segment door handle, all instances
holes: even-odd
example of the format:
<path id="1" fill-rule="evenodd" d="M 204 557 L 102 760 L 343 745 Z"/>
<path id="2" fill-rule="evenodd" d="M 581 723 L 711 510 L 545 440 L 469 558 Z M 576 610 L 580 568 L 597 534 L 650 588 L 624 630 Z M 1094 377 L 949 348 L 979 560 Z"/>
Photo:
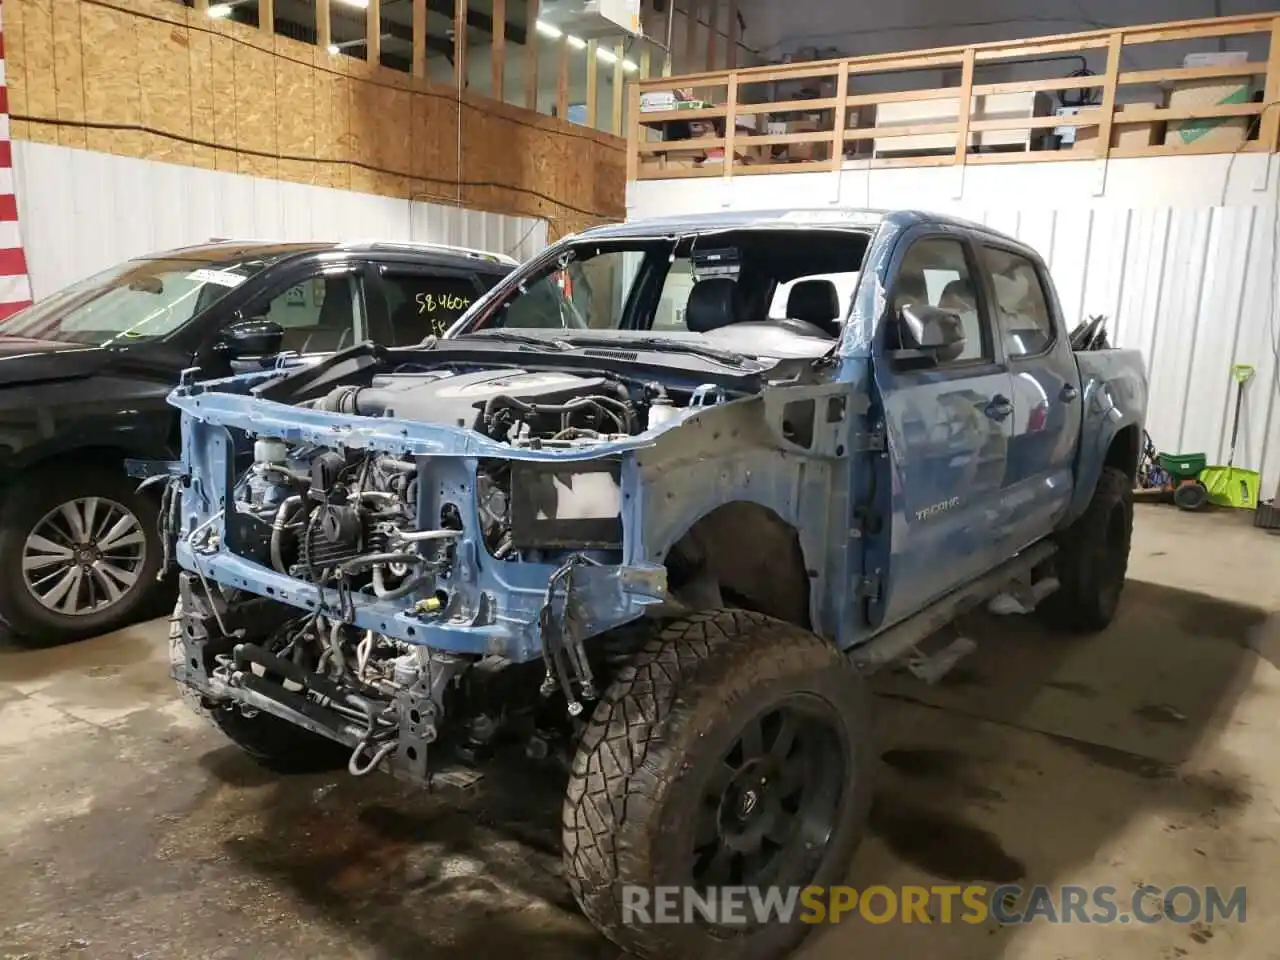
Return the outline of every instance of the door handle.
<path id="1" fill-rule="evenodd" d="M 1005 419 L 1013 413 L 1013 404 L 1009 399 L 998 394 L 993 396 L 983 409 L 984 414 L 989 418 L 993 420 L 1000 421 Z"/>
<path id="2" fill-rule="evenodd" d="M 1070 402 L 1076 400 L 1079 396 L 1079 390 L 1073 384 L 1067 383 L 1062 388 L 1060 392 L 1059 397 L 1062 402 Z"/>

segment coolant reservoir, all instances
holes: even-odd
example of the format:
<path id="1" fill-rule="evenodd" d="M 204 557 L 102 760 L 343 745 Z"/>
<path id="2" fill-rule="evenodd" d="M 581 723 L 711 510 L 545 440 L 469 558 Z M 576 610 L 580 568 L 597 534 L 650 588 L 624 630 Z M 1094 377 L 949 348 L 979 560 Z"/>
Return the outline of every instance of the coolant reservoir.
<path id="1" fill-rule="evenodd" d="M 288 453 L 288 447 L 283 440 L 271 437 L 261 437 L 256 440 L 254 446 L 254 459 L 256 464 L 280 464 L 286 460 Z"/>
<path id="2" fill-rule="evenodd" d="M 654 399 L 649 406 L 647 418 L 647 429 L 653 429 L 678 418 L 679 412 L 669 398 L 663 396 Z"/>

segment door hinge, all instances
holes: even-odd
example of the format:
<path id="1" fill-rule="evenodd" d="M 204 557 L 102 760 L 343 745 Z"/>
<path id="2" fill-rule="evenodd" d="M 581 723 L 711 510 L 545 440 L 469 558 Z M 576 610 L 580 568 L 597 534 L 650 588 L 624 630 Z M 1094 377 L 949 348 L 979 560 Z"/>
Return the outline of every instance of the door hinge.
<path id="1" fill-rule="evenodd" d="M 884 452 L 887 448 L 887 441 L 885 428 L 883 422 L 876 421 L 868 431 L 852 433 L 852 447 L 854 452 Z"/>

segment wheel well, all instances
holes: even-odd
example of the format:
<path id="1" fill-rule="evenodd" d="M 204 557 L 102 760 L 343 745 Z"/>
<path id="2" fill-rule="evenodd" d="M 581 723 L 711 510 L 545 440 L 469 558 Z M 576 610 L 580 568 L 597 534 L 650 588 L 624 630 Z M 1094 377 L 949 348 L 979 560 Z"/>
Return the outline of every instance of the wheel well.
<path id="1" fill-rule="evenodd" d="M 673 546 L 665 558 L 671 592 L 679 597 L 682 590 L 704 579 L 715 582 L 726 606 L 737 606 L 810 628 L 809 596 L 810 582 L 797 530 L 774 511 L 757 503 L 737 501 L 722 505 L 697 521 Z"/>
<path id="2" fill-rule="evenodd" d="M 1111 467 L 1121 470 L 1132 480 L 1136 477 L 1141 446 L 1140 431 L 1136 424 L 1121 428 L 1112 440 L 1104 460 L 1104 467 Z"/>
<path id="3" fill-rule="evenodd" d="M 0 499 L 6 490 L 24 478 L 36 473 L 73 470 L 87 466 L 102 467 L 108 469 L 118 469 L 124 474 L 124 460 L 137 455 L 120 447 L 102 446 L 80 447 L 52 452 L 27 464 L 15 471 L 0 488 Z"/>

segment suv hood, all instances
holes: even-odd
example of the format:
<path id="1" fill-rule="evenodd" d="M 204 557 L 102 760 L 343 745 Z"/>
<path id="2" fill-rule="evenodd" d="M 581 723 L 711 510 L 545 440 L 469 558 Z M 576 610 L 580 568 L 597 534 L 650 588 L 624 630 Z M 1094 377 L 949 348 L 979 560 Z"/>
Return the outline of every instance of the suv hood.
<path id="1" fill-rule="evenodd" d="M 6 386 L 52 380 L 75 379 L 93 375 L 101 370 L 109 360 L 109 352 L 99 347 L 5 335 L 0 335 L 0 383 Z"/>

